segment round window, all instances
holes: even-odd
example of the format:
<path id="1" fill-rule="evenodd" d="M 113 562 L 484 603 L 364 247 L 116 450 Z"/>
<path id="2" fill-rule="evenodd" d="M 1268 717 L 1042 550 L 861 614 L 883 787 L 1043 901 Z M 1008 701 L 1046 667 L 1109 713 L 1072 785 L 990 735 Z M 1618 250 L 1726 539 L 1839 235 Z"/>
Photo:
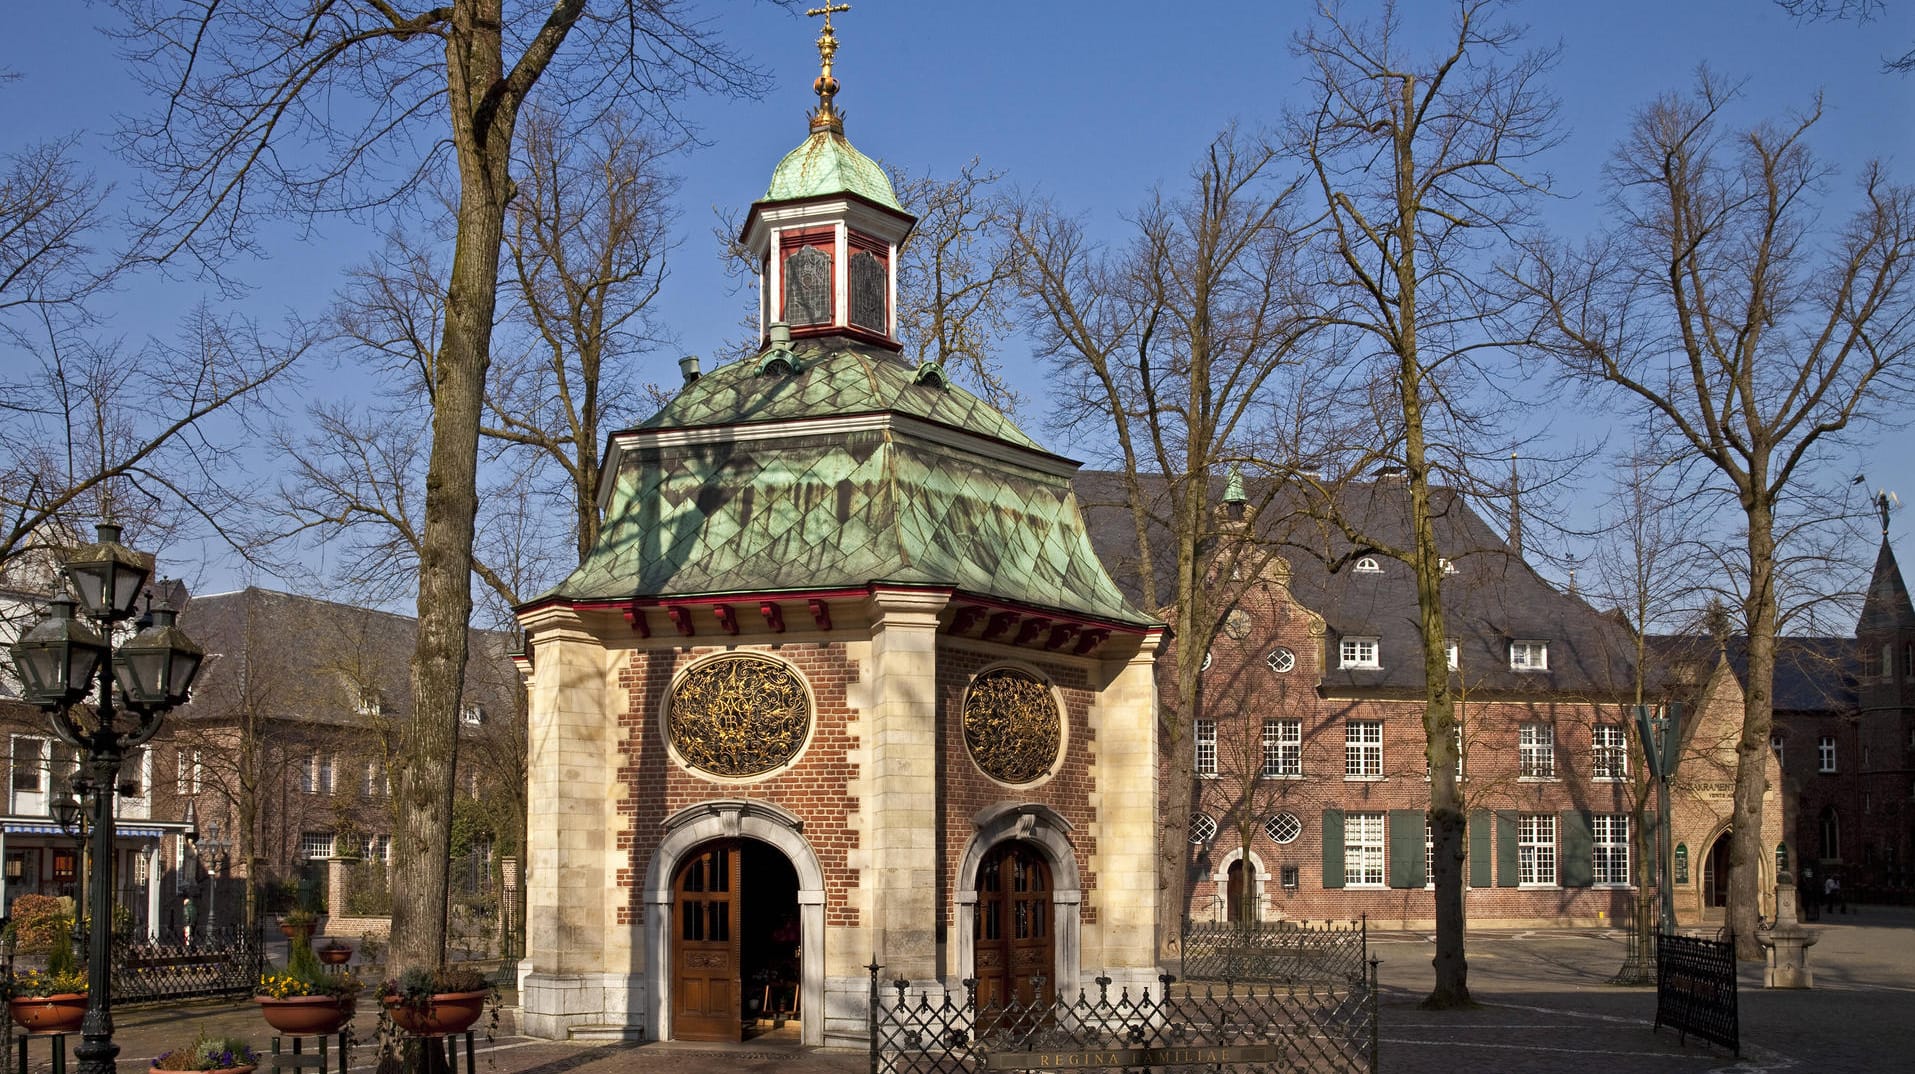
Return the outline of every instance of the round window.
<path id="1" fill-rule="evenodd" d="M 1196 813 L 1189 818 L 1189 841 L 1193 844 L 1202 844 L 1209 843 L 1215 836 L 1218 830 L 1216 822 L 1206 814 Z"/>
<path id="2" fill-rule="evenodd" d="M 748 777 L 772 771 L 788 763 L 801 749 L 810 728 L 810 706 L 807 691 L 797 675 L 783 663 L 754 655 L 734 653 L 692 667 L 672 688 L 667 727 L 670 744 L 687 766 L 723 777 Z"/>
<path id="3" fill-rule="evenodd" d="M 986 672 L 974 681 L 964 703 L 963 723 L 966 746 L 980 769 L 993 778 L 1009 784 L 1028 784 L 1048 774 L 1058 758 L 1061 743 L 1062 725 L 1058 707 L 1049 685 L 1032 675 L 1009 667 Z"/>
<path id="4" fill-rule="evenodd" d="M 1279 812 L 1270 817 L 1264 826 L 1265 833 L 1277 844 L 1287 844 L 1292 842 L 1300 835 L 1302 828 L 1301 822 L 1294 814 L 1287 812 Z"/>
<path id="5" fill-rule="evenodd" d="M 1267 664 L 1274 673 L 1288 673 L 1295 667 L 1296 659 L 1294 652 L 1286 647 L 1279 647 L 1271 652 L 1266 659 Z"/>

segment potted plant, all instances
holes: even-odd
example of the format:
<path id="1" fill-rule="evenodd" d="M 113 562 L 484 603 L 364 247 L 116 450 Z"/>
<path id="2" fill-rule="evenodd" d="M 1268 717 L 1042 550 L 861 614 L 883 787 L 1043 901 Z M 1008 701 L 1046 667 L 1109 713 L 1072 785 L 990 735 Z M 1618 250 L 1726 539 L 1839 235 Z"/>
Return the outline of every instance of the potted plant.
<path id="1" fill-rule="evenodd" d="M 288 911 L 281 915 L 279 926 L 283 934 L 296 943 L 303 940 L 309 942 L 317 924 L 318 915 L 312 910 L 301 907 Z"/>
<path id="2" fill-rule="evenodd" d="M 337 1031 L 354 1016 L 360 983 L 351 973 L 330 973 L 320 963 L 309 944 L 302 939 L 296 939 L 285 971 L 263 974 L 254 997 L 269 1025 L 283 1033 L 299 1035 L 329 1034 Z"/>
<path id="3" fill-rule="evenodd" d="M 419 1036 L 442 1036 L 466 1031 L 479 1019 L 493 991 L 483 974 L 469 966 L 457 965 L 430 971 L 420 968 L 408 970 L 396 979 L 388 979 L 381 987 L 380 994 L 387 1014 L 401 1030 Z"/>
<path id="4" fill-rule="evenodd" d="M 169 1051 L 152 1060 L 150 1070 L 155 1071 L 219 1071 L 245 1074 L 254 1070 L 258 1064 L 258 1056 L 245 1041 L 230 1037 L 208 1037 L 203 1030 L 187 1044 Z"/>
<path id="5" fill-rule="evenodd" d="M 353 951 L 351 946 L 336 938 L 332 938 L 323 946 L 317 949 L 317 954 L 322 963 L 328 965 L 344 965 L 349 962 Z"/>
<path id="6" fill-rule="evenodd" d="M 71 918 L 60 918 L 53 924 L 46 969 L 29 969 L 16 972 L 7 983 L 10 1017 L 29 1032 L 72 1032 L 79 1028 L 87 1007 L 88 979 L 72 953 Z"/>

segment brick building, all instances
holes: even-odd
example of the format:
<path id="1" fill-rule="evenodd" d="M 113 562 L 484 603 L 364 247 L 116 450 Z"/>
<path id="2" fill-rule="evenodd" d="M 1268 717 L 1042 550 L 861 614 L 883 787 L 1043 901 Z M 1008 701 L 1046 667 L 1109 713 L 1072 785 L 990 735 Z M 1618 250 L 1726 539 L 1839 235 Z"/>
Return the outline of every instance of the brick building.
<path id="1" fill-rule="evenodd" d="M 656 415 L 610 440 L 599 542 L 565 583 L 522 608 L 529 703 L 528 954 L 521 967 L 522 1026 L 547 1037 L 735 1040 L 775 1012 L 791 1019 L 803 1043 L 863 1044 L 870 963 L 917 983 L 977 978 L 984 998 L 1044 977 L 1049 991 L 1067 994 L 1100 972 L 1134 988 L 1154 981 L 1156 719 L 1151 665 L 1158 625 L 1126 602 L 1098 561 L 1070 493 L 1075 464 L 1051 454 L 933 365 L 907 365 L 896 338 L 896 252 L 911 226 L 882 170 L 845 140 L 827 68 L 809 136 L 779 164 L 740 237 L 761 266 L 761 352 L 698 376 Z"/>

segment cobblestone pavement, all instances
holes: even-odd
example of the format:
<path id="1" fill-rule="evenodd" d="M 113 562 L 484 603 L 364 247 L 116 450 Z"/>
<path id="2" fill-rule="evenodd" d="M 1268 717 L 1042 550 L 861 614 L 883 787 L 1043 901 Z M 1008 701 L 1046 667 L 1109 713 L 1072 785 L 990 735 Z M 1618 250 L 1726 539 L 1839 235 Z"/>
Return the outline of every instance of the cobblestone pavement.
<path id="1" fill-rule="evenodd" d="M 1654 990 L 1607 985 L 1624 960 L 1623 937 L 1607 930 L 1478 931 L 1470 937 L 1471 988 L 1480 1008 L 1457 1012 L 1423 1012 L 1415 1006 L 1432 982 L 1430 937 L 1411 934 L 1372 934 L 1372 951 L 1382 962 L 1381 1068 L 1390 1074 L 1434 1074 L 1491 1069 L 1512 1074 L 1578 1074 L 1599 1067 L 1604 1074 L 1739 1074 L 1909 1071 L 1915 1054 L 1915 910 L 1866 908 L 1815 923 L 1821 937 L 1810 953 L 1817 987 L 1809 991 L 1765 991 L 1759 963 L 1743 966 L 1740 991 L 1741 1059 L 1707 1044 L 1683 1044 L 1672 1030 L 1652 1031 Z M 672 1043 L 592 1046 L 536 1040 L 514 1035 L 509 1007 L 492 1042 L 478 1042 L 478 1074 L 643 1074 L 741 1072 L 748 1074 L 852 1074 L 869 1069 L 861 1051 L 827 1052 L 797 1047 L 794 1032 L 774 1033 L 735 1047 Z M 196 1030 L 241 1036 L 263 1050 L 271 1036 L 252 1004 L 216 1003 L 121 1011 L 116 1023 L 123 1072 L 139 1071 L 152 1056 L 190 1038 Z M 375 1025 L 370 1003 L 362 1001 L 356 1031 L 368 1041 Z M 371 1052 L 364 1046 L 353 1054 L 355 1072 L 371 1069 Z M 32 1054 L 35 1073 L 49 1069 L 42 1041 Z"/>

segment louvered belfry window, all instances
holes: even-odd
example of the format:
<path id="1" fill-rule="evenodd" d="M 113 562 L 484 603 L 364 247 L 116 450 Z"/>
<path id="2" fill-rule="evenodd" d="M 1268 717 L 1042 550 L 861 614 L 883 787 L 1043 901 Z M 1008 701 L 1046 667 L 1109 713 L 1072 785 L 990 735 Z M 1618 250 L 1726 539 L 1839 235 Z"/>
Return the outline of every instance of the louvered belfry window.
<path id="1" fill-rule="evenodd" d="M 788 254 L 784 267 L 784 319 L 789 325 L 797 326 L 833 323 L 831 255 L 819 246 L 803 246 Z"/>
<path id="2" fill-rule="evenodd" d="M 850 300 L 850 322 L 856 326 L 880 333 L 887 331 L 887 275 L 883 258 L 868 250 L 859 250 L 851 256 L 849 268 Z"/>

